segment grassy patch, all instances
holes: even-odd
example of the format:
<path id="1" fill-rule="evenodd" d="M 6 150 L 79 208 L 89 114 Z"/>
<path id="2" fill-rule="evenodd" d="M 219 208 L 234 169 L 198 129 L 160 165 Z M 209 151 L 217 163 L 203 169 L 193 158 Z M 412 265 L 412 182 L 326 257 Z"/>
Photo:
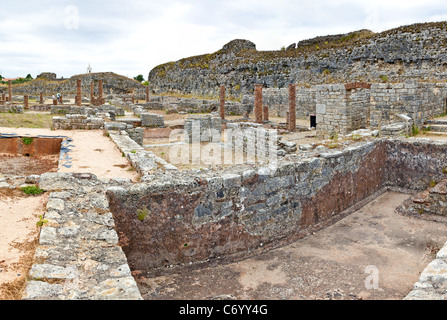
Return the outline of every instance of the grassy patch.
<path id="1" fill-rule="evenodd" d="M 52 123 L 53 115 L 48 113 L 25 113 L 21 114 L 11 113 L 0 113 L 0 127 L 19 128 L 46 128 L 51 129 Z"/>

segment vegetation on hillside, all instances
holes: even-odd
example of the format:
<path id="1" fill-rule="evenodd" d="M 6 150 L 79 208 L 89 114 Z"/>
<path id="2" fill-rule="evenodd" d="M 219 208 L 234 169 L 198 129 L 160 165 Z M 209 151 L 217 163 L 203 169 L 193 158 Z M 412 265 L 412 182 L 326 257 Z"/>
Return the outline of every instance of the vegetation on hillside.
<path id="1" fill-rule="evenodd" d="M 306 57 L 310 54 L 317 54 L 318 57 L 323 58 L 329 57 L 332 51 L 338 49 L 345 49 L 349 51 L 364 44 L 368 41 L 400 33 L 417 33 L 430 28 L 437 28 L 447 30 L 447 21 L 442 22 L 422 23 L 404 26 L 379 33 L 375 33 L 368 30 L 361 30 L 347 34 L 343 36 L 332 39 L 319 41 L 319 39 L 325 39 L 329 37 L 319 37 L 312 39 L 308 39 L 314 41 L 307 41 L 309 45 L 300 46 L 294 49 L 286 50 L 284 46 L 281 50 L 264 51 L 260 51 L 253 49 L 246 49 L 236 53 L 236 58 L 231 62 L 241 65 L 246 63 L 269 62 L 276 60 L 276 59 Z M 151 76 L 156 76 L 162 78 L 172 69 L 213 69 L 213 60 L 222 53 L 222 49 L 214 53 L 195 56 L 181 59 L 175 62 L 169 62 L 155 67 L 151 72 Z"/>

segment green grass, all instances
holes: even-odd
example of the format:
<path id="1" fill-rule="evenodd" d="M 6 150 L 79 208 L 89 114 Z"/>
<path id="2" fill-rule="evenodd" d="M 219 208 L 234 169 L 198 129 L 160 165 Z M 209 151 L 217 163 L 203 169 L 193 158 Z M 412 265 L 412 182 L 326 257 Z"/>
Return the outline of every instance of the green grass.
<path id="1" fill-rule="evenodd" d="M 146 208 L 144 209 L 138 209 L 137 212 L 137 216 L 139 221 L 143 221 L 150 213 L 148 209 Z"/>
<path id="2" fill-rule="evenodd" d="M 0 113 L 0 127 L 17 128 L 46 128 L 51 129 L 52 125 L 52 121 L 53 115 L 48 113 L 26 113 L 21 114 L 11 113 Z"/>
<path id="3" fill-rule="evenodd" d="M 25 145 L 29 145 L 32 144 L 33 140 L 34 139 L 29 137 L 25 137 L 23 138 L 22 139 L 22 140 Z"/>
<path id="4" fill-rule="evenodd" d="M 26 194 L 29 195 L 39 195 L 45 192 L 41 189 L 36 186 L 27 186 L 20 189 Z"/>

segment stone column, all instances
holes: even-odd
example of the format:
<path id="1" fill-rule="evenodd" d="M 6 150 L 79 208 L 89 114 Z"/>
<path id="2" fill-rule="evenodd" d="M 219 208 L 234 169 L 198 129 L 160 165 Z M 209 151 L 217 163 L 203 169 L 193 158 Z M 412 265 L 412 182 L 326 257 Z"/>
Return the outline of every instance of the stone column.
<path id="1" fill-rule="evenodd" d="M 133 105 L 135 102 L 134 93 L 132 93 L 131 97 L 131 101 Z"/>
<path id="2" fill-rule="evenodd" d="M 8 88 L 9 97 L 9 101 L 12 102 L 12 80 L 8 80 L 8 84 L 9 90 Z"/>
<path id="3" fill-rule="evenodd" d="M 6 95 L 4 94 L 2 94 L 2 101 L 5 102 L 6 100 Z"/>
<path id="4" fill-rule="evenodd" d="M 255 103 L 254 101 L 255 115 L 256 123 L 262 123 L 263 121 L 263 109 L 262 111 L 263 103 L 263 94 L 262 96 L 263 85 L 261 84 L 256 84 L 255 87 Z"/>
<path id="5" fill-rule="evenodd" d="M 290 83 L 289 88 L 289 116 L 288 127 L 289 131 L 294 132 L 296 131 L 296 85 Z"/>
<path id="6" fill-rule="evenodd" d="M 24 108 L 27 109 L 29 108 L 29 97 L 28 95 L 24 95 Z"/>
<path id="7" fill-rule="evenodd" d="M 60 98 L 60 104 L 63 105 L 63 97 L 61 93 Z M 81 101 L 82 103 L 82 99 L 81 97 Z"/>
<path id="8" fill-rule="evenodd" d="M 40 96 L 40 104 L 44 104 L 43 94 L 41 91 Z"/>
<path id="9" fill-rule="evenodd" d="M 76 102 L 77 106 L 81 106 L 82 104 L 81 87 L 82 81 L 81 79 L 77 79 L 77 95 Z"/>
<path id="10" fill-rule="evenodd" d="M 90 87 L 91 87 L 90 90 L 90 101 L 91 105 L 94 105 L 95 104 L 94 97 L 94 81 L 92 81 Z"/>
<path id="11" fill-rule="evenodd" d="M 104 104 L 103 91 L 103 80 L 99 80 L 98 99 L 98 104 L 100 105 Z"/>
<path id="12" fill-rule="evenodd" d="M 226 92 L 225 86 L 222 85 L 220 88 L 220 115 L 221 119 L 225 119 L 225 90 Z"/>
<path id="13" fill-rule="evenodd" d="M 147 86 L 146 89 L 146 102 L 150 102 L 149 91 L 149 86 Z"/>

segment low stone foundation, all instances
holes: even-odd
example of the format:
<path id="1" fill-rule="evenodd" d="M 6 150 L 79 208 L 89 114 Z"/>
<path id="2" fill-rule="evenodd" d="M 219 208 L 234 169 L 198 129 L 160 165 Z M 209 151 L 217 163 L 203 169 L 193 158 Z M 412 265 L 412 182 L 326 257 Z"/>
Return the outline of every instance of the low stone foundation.
<path id="1" fill-rule="evenodd" d="M 142 126 L 144 127 L 151 128 L 161 128 L 165 127 L 164 118 L 162 115 L 147 113 L 141 113 L 140 116 L 142 122 Z"/>
<path id="2" fill-rule="evenodd" d="M 292 242 L 340 219 L 342 215 L 372 196 L 390 188 L 421 191 L 427 189 L 431 180 L 441 181 L 445 174 L 443 169 L 447 166 L 446 142 L 428 142 L 411 139 L 403 140 L 377 139 L 370 141 L 357 143 L 342 150 L 331 150 L 312 157 L 296 155 L 287 157 L 276 166 L 257 167 L 245 165 L 219 172 L 172 172 L 154 171 L 139 183 L 134 184 L 121 179 L 99 180 L 90 174 L 46 174 L 41 176 L 39 186 L 51 193 L 45 217 L 48 221 L 42 229 L 36 260 L 40 262 L 33 266 L 24 299 L 141 299 L 130 271 L 140 275 L 158 275 L 180 269 L 187 265 L 199 266 L 203 263 L 239 259 Z M 441 284 L 447 269 L 444 248 L 438 255 L 437 259 L 427 267 L 408 299 L 444 296 Z M 110 135 L 130 161 L 140 160 L 144 150 L 123 132 L 109 131 Z"/>
<path id="3" fill-rule="evenodd" d="M 211 115 L 207 115 L 205 116 L 192 116 L 186 119 L 184 124 L 184 128 L 186 132 L 185 138 L 188 143 L 199 142 L 220 142 L 221 138 L 222 128 L 222 121 L 219 117 Z"/>
<path id="4" fill-rule="evenodd" d="M 24 107 L 20 105 L 16 105 L 6 104 L 4 105 L 0 105 L 0 113 L 23 113 L 24 111 Z"/>
<path id="5" fill-rule="evenodd" d="M 35 254 L 35 261 L 39 261 L 32 266 L 23 299 L 28 300 L 143 300 L 127 262 L 126 257 L 120 246 L 118 235 L 115 230 L 115 223 L 104 193 L 105 188 L 124 183 L 120 180 L 100 180 L 89 174 L 47 173 L 40 176 L 39 184 L 40 188 L 50 193 L 44 217 L 48 221 L 42 228 L 40 233 L 39 246 Z"/>
<path id="6" fill-rule="evenodd" d="M 112 131 L 110 127 L 108 132 L 109 136 L 114 142 L 123 154 L 142 177 L 143 180 L 153 173 L 158 170 L 166 170 L 170 171 L 173 170 L 177 170 L 177 168 L 171 164 L 168 163 L 164 160 L 156 156 L 151 152 L 146 150 L 134 140 L 130 136 L 126 131 Z"/>
<path id="7" fill-rule="evenodd" d="M 16 156 L 21 155 L 34 156 L 57 155 L 60 153 L 63 138 L 45 137 L 27 136 L 5 135 L 0 134 L 0 154 L 12 155 Z"/>
<path id="8" fill-rule="evenodd" d="M 72 114 L 68 114 L 64 117 L 53 117 L 52 128 L 55 130 L 94 130 L 103 129 L 104 124 L 104 120 L 102 118 L 94 117 L 90 117 L 86 115 L 76 114 L 70 115 Z"/>
<path id="9" fill-rule="evenodd" d="M 108 113 L 112 112 L 117 116 L 124 116 L 125 112 L 123 108 L 118 107 L 111 105 L 103 105 L 94 107 L 80 106 L 76 106 L 58 105 L 56 106 L 50 106 L 51 114 L 61 115 L 70 114 L 76 114 L 87 115 L 91 116 L 100 113 Z"/>

